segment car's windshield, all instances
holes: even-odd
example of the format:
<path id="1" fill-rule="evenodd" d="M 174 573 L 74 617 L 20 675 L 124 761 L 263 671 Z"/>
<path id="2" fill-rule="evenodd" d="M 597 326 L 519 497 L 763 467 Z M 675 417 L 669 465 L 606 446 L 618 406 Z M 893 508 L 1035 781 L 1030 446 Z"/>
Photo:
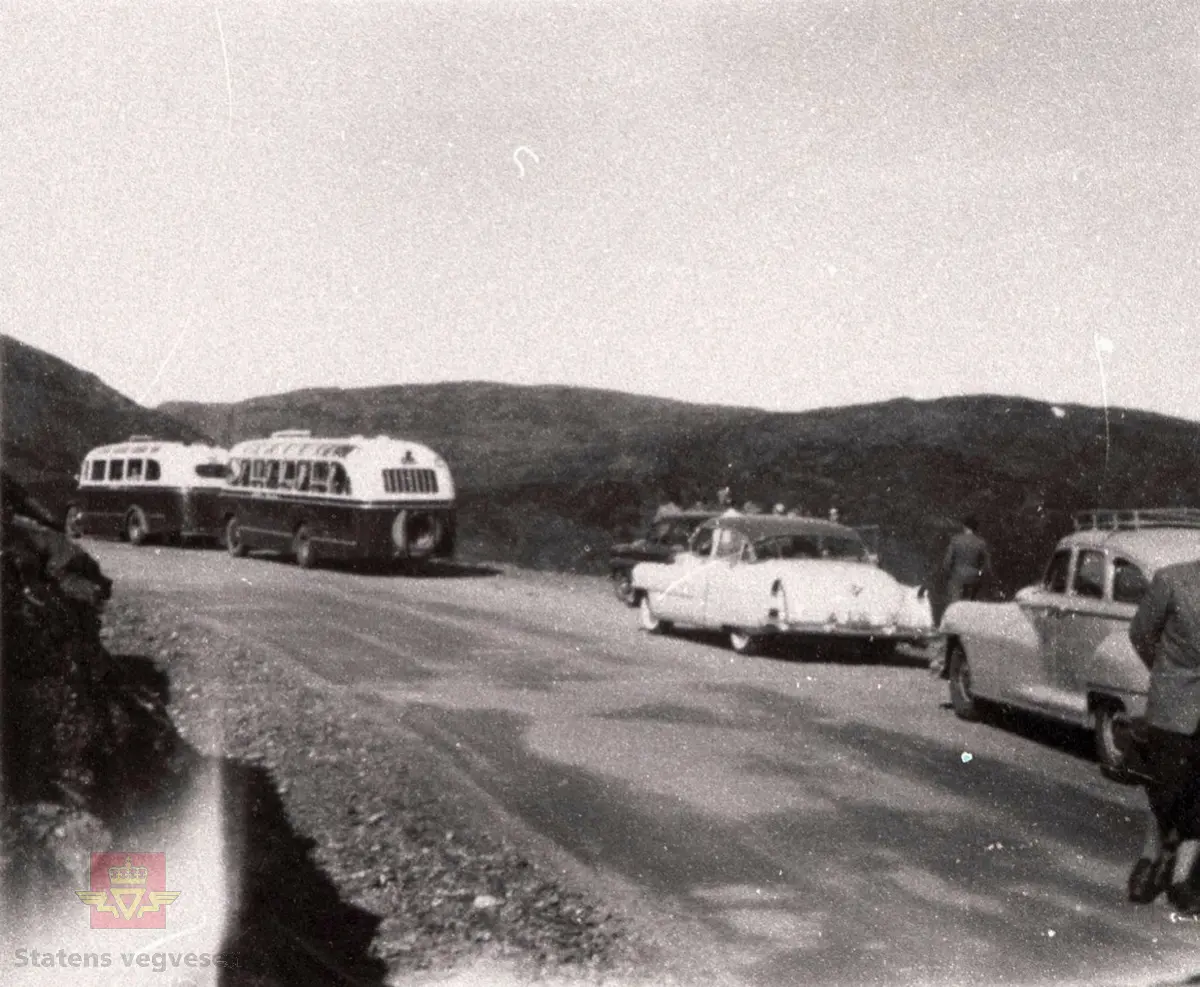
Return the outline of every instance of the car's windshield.
<path id="1" fill-rule="evenodd" d="M 862 560 L 864 556 L 863 544 L 856 538 L 848 536 L 807 534 L 788 534 L 765 537 L 754 541 L 754 554 L 757 559 L 813 559 Z"/>

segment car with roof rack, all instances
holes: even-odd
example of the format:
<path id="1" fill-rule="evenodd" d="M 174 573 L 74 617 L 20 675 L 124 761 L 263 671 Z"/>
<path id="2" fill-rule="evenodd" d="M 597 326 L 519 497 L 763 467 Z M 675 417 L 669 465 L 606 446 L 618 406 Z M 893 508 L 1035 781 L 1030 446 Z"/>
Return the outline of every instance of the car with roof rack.
<path id="1" fill-rule="evenodd" d="M 730 511 L 702 523 L 691 536 L 685 550 L 664 562 L 642 562 L 632 569 L 632 587 L 644 630 L 657 633 L 680 625 L 725 632 L 734 651 L 750 655 L 771 638 L 795 637 L 856 642 L 864 652 L 881 658 L 901 643 L 924 645 L 936 637 L 928 599 L 917 587 L 902 584 L 874 562 L 860 533 L 847 526 L 816 518 L 770 515 L 748 515 Z"/>
<path id="2" fill-rule="evenodd" d="M 1152 508 L 1148 509 L 1098 509 L 1073 514 L 1074 530 L 1057 542 L 1039 582 L 1023 588 L 1008 602 L 959 601 L 949 606 L 940 625 L 948 646 L 945 670 L 951 703 L 959 718 L 975 720 L 987 704 L 1018 709 L 1093 731 L 1098 762 L 1109 777 L 1124 778 L 1127 770 L 1122 734 L 1131 719 L 1143 715 L 1150 676 L 1129 642 L 1128 626 L 1155 572 L 1165 566 L 1200 559 L 1200 508 Z"/>

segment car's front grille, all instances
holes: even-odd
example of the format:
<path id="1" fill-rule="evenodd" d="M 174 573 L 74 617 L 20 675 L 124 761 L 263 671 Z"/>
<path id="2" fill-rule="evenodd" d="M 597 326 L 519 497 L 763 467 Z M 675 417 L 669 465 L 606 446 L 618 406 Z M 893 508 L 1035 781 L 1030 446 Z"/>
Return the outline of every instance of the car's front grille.
<path id="1" fill-rule="evenodd" d="M 384 488 L 387 493 L 397 493 L 438 494 L 438 482 L 436 473 L 433 469 L 413 468 L 383 469 Z"/>

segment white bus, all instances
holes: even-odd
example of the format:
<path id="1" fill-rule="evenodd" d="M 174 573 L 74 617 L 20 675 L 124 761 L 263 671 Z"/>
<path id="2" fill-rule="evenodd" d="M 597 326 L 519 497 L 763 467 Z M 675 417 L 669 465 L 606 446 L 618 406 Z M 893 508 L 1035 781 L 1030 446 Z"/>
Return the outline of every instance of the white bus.
<path id="1" fill-rule="evenodd" d="M 224 449 L 202 444 L 187 444 L 136 434 L 124 442 L 97 447 L 87 454 L 81 466 L 77 491 L 67 508 L 64 528 L 73 538 L 86 534 L 120 537 L 137 546 L 153 538 L 175 543 L 188 539 L 217 539 L 223 529 L 218 500 L 227 471 L 227 454 Z"/>
<path id="2" fill-rule="evenodd" d="M 227 482 L 220 498 L 227 550 L 236 557 L 258 548 L 291 555 L 300 566 L 310 568 L 322 559 L 395 561 L 453 557 L 455 541 L 456 509 L 454 483 L 447 463 L 431 449 L 414 442 L 386 437 L 318 438 L 303 430 L 275 431 L 270 438 L 244 441 L 231 447 Z"/>

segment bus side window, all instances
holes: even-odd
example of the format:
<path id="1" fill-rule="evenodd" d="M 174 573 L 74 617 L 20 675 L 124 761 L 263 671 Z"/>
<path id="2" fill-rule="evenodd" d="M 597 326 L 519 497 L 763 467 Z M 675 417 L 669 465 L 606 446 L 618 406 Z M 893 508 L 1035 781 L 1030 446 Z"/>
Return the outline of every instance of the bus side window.
<path id="1" fill-rule="evenodd" d="M 297 463 L 293 459 L 282 463 L 282 475 L 279 484 L 280 489 L 294 489 L 296 481 L 297 469 Z"/>
<path id="2" fill-rule="evenodd" d="M 94 482 L 102 482 L 105 478 L 107 460 L 100 460 L 96 460 L 91 463 L 90 480 Z"/>
<path id="3" fill-rule="evenodd" d="M 152 459 L 146 460 L 144 480 L 149 481 L 157 481 L 161 479 L 161 468 L 159 462 Z"/>
<path id="4" fill-rule="evenodd" d="M 280 461 L 276 460 L 271 460 L 267 466 L 267 473 L 265 486 L 269 489 L 278 489 L 280 480 Z"/>
<path id="5" fill-rule="evenodd" d="M 327 462 L 318 461 L 312 464 L 312 477 L 310 483 L 310 489 L 315 492 L 326 492 L 328 487 L 329 465 Z"/>
<path id="6" fill-rule="evenodd" d="M 109 462 L 108 481 L 122 481 L 124 473 L 124 460 L 114 459 Z"/>
<path id="7" fill-rule="evenodd" d="M 138 482 L 142 480 L 143 466 L 143 461 L 140 459 L 130 459 L 127 464 L 126 479 L 131 482 Z"/>
<path id="8" fill-rule="evenodd" d="M 252 487 L 259 488 L 263 487 L 266 473 L 266 462 L 260 459 L 253 460 L 250 484 Z"/>
<path id="9" fill-rule="evenodd" d="M 309 490 L 310 481 L 311 463 L 304 461 L 297 463 L 297 469 L 296 482 L 295 486 L 297 491 L 305 492 Z"/>
<path id="10" fill-rule="evenodd" d="M 333 464 L 330 485 L 330 492 L 339 495 L 351 495 L 351 484 L 344 468 L 341 464 Z"/>

